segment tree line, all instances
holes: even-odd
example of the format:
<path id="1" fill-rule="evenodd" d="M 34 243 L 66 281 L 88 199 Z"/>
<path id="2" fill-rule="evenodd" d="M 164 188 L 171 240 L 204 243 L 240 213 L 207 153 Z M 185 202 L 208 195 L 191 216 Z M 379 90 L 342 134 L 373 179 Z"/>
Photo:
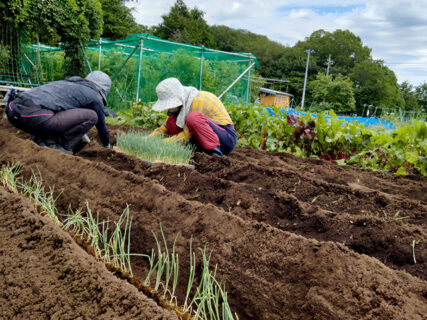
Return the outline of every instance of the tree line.
<path id="1" fill-rule="evenodd" d="M 0 55 L 5 45 L 14 46 L 6 37 L 14 37 L 19 42 L 27 39 L 48 44 L 63 43 L 66 55 L 66 75 L 82 74 L 85 68 L 80 46 L 86 44 L 89 39 L 101 36 L 110 40 L 123 39 L 130 33 L 146 32 L 167 40 L 205 46 L 214 49 L 235 52 L 251 52 L 256 56 L 260 64 L 256 73 L 262 77 L 289 80 L 287 92 L 293 95 L 298 103 L 302 94 L 307 57 L 307 50 L 311 50 L 306 98 L 307 104 L 315 104 L 318 109 L 327 109 L 332 108 L 341 113 L 361 113 L 367 104 L 390 109 L 419 110 L 427 110 L 427 82 L 415 87 L 406 81 L 399 85 L 395 73 L 380 60 L 372 59 L 371 49 L 364 45 L 360 37 L 347 30 L 337 30 L 330 32 L 321 29 L 313 32 L 310 36 L 292 46 L 286 46 L 271 40 L 267 37 L 241 29 L 234 29 L 221 25 L 208 25 L 204 18 L 204 12 L 196 8 L 190 8 L 181 0 L 177 0 L 168 13 L 162 16 L 162 23 L 149 28 L 136 23 L 132 14 L 132 9 L 125 7 L 125 0 L 53 0 L 49 1 L 37 0 L 5 0 L 0 5 L 0 17 L 7 23 L 2 23 L 2 37 L 0 37 Z M 11 54 L 18 54 L 19 45 L 14 48 L 9 48 Z"/>

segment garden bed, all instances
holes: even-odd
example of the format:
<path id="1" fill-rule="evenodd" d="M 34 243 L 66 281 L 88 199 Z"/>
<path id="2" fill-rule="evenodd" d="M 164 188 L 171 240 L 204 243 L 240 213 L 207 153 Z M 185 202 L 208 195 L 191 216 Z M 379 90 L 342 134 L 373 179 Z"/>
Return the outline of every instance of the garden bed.
<path id="1" fill-rule="evenodd" d="M 24 176 L 29 177 L 32 169 L 39 169 L 46 186 L 52 186 L 63 193 L 57 202 L 59 211 L 66 212 L 69 206 L 82 209 L 88 202 L 93 212 L 99 212 L 101 219 L 117 220 L 127 203 L 133 218 L 131 244 L 132 252 L 149 254 L 156 245 L 151 232 L 158 232 L 160 223 L 170 244 L 178 233 L 176 251 L 180 257 L 180 278 L 177 291 L 180 300 L 185 294 L 189 260 L 188 250 L 191 237 L 195 248 L 206 246 L 212 253 L 212 265 L 218 264 L 217 276 L 228 292 L 231 307 L 241 319 L 421 319 L 427 314 L 427 178 L 419 175 L 397 176 L 348 167 L 341 167 L 322 160 L 297 158 L 285 153 L 272 153 L 238 147 L 230 156 L 220 158 L 198 153 L 194 155 L 195 170 L 163 164 L 150 165 L 134 157 L 103 148 L 94 141 L 73 157 L 58 151 L 39 147 L 31 142 L 27 134 L 19 133 L 4 118 L 0 124 L 0 160 L 2 164 L 21 162 Z M 62 280 L 47 256 L 61 256 L 62 250 L 79 252 L 77 256 L 67 255 L 57 264 L 69 266 L 70 273 L 91 275 L 95 284 L 98 279 L 111 277 L 132 295 L 131 303 L 144 297 L 123 280 L 117 279 L 105 268 L 92 266 L 98 263 L 74 245 L 72 249 L 63 247 L 55 248 L 53 238 L 66 237 L 59 227 L 49 227 L 48 231 L 33 230 L 30 223 L 20 223 L 20 214 L 33 212 L 20 203 L 20 198 L 8 195 L 2 190 L 1 224 L 2 264 L 6 249 L 17 252 L 14 271 L 8 272 L 4 263 L 0 272 L 3 283 L 15 283 L 13 292 L 6 299 L 16 305 L 27 303 L 29 307 L 13 309 L 17 318 L 28 318 L 37 310 L 52 318 L 60 309 L 44 308 L 44 299 L 56 299 L 57 290 L 43 290 L 43 298 L 36 299 L 38 290 L 32 290 L 40 282 L 58 287 Z M 97 301 L 100 311 L 107 311 L 111 304 L 120 304 L 121 298 L 115 286 L 104 288 L 100 280 L 99 291 L 112 296 L 111 302 Z M 137 277 L 144 278 L 147 271 L 146 261 L 136 257 L 131 264 Z M 93 300 L 87 299 L 87 310 L 77 308 L 68 318 L 92 317 Z M 139 310 L 143 315 L 147 307 L 136 302 L 134 307 L 112 318 L 139 319 L 131 310 Z M 64 288 L 69 295 L 66 300 L 84 304 L 80 295 Z M 31 244 L 31 254 L 22 256 L 22 244 Z M 20 231 L 20 240 L 13 241 L 16 232 L 2 232 L 7 229 Z M 110 135 L 127 128 L 110 126 Z M 32 266 L 37 264 L 50 266 L 43 272 Z M 91 129 L 90 138 L 96 142 L 96 131 Z M 13 272 L 28 276 L 13 279 Z M 62 304 L 67 311 L 71 302 Z M 158 318 L 165 317 L 159 308 Z M 50 235 L 50 242 L 41 241 Z M 82 265 L 81 260 L 93 262 Z M 17 227 L 10 223 L 17 219 Z"/>

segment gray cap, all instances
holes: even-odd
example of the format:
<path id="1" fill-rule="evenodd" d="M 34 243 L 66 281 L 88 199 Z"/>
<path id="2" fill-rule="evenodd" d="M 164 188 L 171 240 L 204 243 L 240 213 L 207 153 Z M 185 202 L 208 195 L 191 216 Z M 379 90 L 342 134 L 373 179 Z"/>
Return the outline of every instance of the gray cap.
<path id="1" fill-rule="evenodd" d="M 90 81 L 94 83 L 97 87 L 98 88 L 103 99 L 105 104 L 106 104 L 106 96 L 108 93 L 111 87 L 111 80 L 109 76 L 105 73 L 101 71 L 93 71 L 88 74 L 85 79 Z"/>

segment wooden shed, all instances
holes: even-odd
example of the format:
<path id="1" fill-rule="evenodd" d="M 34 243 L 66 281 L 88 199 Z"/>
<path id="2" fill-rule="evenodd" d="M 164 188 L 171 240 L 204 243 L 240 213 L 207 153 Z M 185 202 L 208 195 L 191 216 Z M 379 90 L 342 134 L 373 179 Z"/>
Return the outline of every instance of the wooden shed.
<path id="1" fill-rule="evenodd" d="M 260 99 L 260 103 L 263 105 L 267 106 L 271 106 L 282 107 L 280 108 L 286 107 L 290 104 L 290 100 L 293 96 L 294 95 L 290 94 L 270 89 L 264 88 L 260 88 L 260 94 L 259 92 Z"/>

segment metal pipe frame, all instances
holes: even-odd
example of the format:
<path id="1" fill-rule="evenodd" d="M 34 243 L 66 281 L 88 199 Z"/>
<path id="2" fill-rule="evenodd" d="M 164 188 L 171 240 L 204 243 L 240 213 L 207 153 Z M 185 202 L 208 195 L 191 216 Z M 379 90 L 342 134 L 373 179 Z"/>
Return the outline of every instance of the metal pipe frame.
<path id="1" fill-rule="evenodd" d="M 223 95 L 231 89 L 235 84 L 236 83 L 250 70 L 252 69 L 252 68 L 255 64 L 255 62 L 251 62 L 253 63 L 237 78 L 232 82 L 218 98 L 221 99 Z"/>

